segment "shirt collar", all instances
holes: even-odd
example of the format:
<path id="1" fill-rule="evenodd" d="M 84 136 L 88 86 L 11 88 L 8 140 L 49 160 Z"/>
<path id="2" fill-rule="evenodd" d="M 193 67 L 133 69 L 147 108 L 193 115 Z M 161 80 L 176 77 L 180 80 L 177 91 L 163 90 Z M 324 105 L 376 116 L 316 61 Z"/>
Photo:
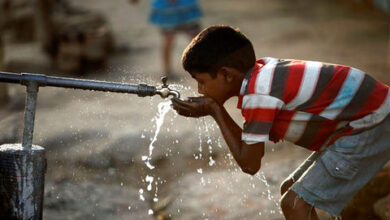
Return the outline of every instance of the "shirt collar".
<path id="1" fill-rule="evenodd" d="M 238 99 L 237 108 L 240 109 L 242 108 L 242 101 L 243 97 L 247 92 L 247 86 L 250 79 L 252 75 L 252 73 L 256 71 L 264 65 L 260 62 L 261 60 L 257 61 L 256 62 L 252 68 L 246 73 L 241 86 L 240 93 L 238 97 Z"/>
<path id="2" fill-rule="evenodd" d="M 261 68 L 266 65 L 272 63 L 278 62 L 279 59 L 271 57 L 265 57 L 256 61 L 254 65 L 246 74 L 241 86 L 240 93 L 238 97 L 238 101 L 237 106 L 238 109 L 241 109 L 242 107 L 243 96 L 247 94 L 248 94 L 248 85 L 254 72 L 260 71 Z"/>

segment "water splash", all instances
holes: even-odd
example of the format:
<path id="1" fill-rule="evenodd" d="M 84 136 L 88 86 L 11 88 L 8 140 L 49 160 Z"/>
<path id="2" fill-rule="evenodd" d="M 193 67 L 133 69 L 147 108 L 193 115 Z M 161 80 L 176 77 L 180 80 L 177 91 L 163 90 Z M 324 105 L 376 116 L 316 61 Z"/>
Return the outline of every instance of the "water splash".
<path id="1" fill-rule="evenodd" d="M 277 210 L 279 214 L 282 214 L 279 204 L 279 203 L 276 198 L 272 195 L 272 193 L 270 189 L 270 184 L 269 184 L 263 171 L 261 171 L 255 175 L 255 178 L 259 179 L 266 187 L 266 194 L 263 190 L 263 195 L 267 197 L 268 200 L 273 202 L 276 210 Z M 276 214 L 276 211 L 274 210 L 269 210 L 269 213 L 272 214 Z"/>
<path id="2" fill-rule="evenodd" d="M 194 156 L 196 160 L 201 159 L 202 159 L 202 151 L 203 153 L 202 144 L 202 128 L 200 122 L 203 119 L 199 119 L 196 121 L 198 125 L 198 134 L 199 142 L 199 146 L 198 151 L 199 149 L 199 153 L 198 155 L 194 155 Z"/>
<path id="3" fill-rule="evenodd" d="M 146 166 L 151 170 L 155 168 L 150 162 L 152 158 L 152 155 L 154 147 L 153 145 L 156 141 L 162 125 L 164 121 L 165 115 L 169 112 L 171 103 L 171 101 L 165 101 L 167 102 L 162 102 L 158 104 L 158 111 L 157 115 L 154 119 L 154 120 L 156 123 L 156 130 L 154 135 L 149 146 L 149 152 L 148 156 L 142 156 L 142 160 L 145 161 Z"/>
<path id="4" fill-rule="evenodd" d="M 203 118 L 201 118 L 195 121 L 197 124 L 196 129 L 199 133 L 195 136 L 200 142 L 192 156 L 196 160 L 204 160 L 209 167 L 217 165 L 214 157 L 216 148 L 224 148 L 225 144 L 222 137 L 220 136 L 215 137 L 212 135 L 217 127 L 214 123 L 209 123 L 209 121 Z M 168 127 L 162 127 L 166 115 L 170 109 L 170 101 L 158 104 L 158 111 L 156 115 L 152 120 L 153 126 L 150 127 L 142 132 L 141 138 L 150 138 L 149 153 L 141 157 L 150 171 L 156 168 L 151 164 L 153 151 L 157 138 L 165 138 L 157 135 L 161 132 L 174 133 L 178 133 L 178 129 L 173 127 L 174 121 L 178 115 L 174 110 L 173 113 L 173 117 L 168 119 Z M 271 193 L 271 187 L 266 178 L 263 172 L 259 172 L 248 185 L 248 192 L 243 192 L 241 201 L 245 204 L 249 201 L 249 195 L 254 192 L 266 199 L 271 202 L 270 206 L 258 213 L 258 215 L 269 219 L 271 216 L 275 216 L 280 210 L 277 199 L 273 195 L 273 190 Z M 140 200 L 145 201 L 144 193 L 149 193 L 152 195 L 151 202 L 158 202 L 158 186 L 166 181 L 155 175 L 150 174 L 143 177 L 143 181 L 144 185 L 143 189 L 140 189 L 139 196 Z M 200 177 L 199 183 L 203 186 L 211 185 L 215 180 L 207 177 L 207 169 L 204 167 L 198 167 L 194 170 Z M 225 155 L 225 162 L 232 174 L 237 172 L 241 173 L 241 171 L 235 164 L 235 162 L 230 152 Z M 164 156 L 173 156 L 172 150 L 169 146 Z M 150 216 L 156 214 L 153 209 L 148 209 L 147 211 Z M 173 140 L 171 147 L 172 146 L 180 143 L 183 141 Z M 236 189 L 230 188 L 233 186 L 229 184 L 226 187 L 233 192 Z M 177 211 L 179 214 L 182 210 L 178 209 Z M 149 132 L 150 132 L 150 135 L 144 135 Z M 190 121 L 194 119 L 186 119 Z M 216 160 L 220 163 L 220 160 Z"/>
<path id="5" fill-rule="evenodd" d="M 143 189 L 139 189 L 139 196 L 140 200 L 145 201 L 145 199 L 143 195 L 143 191 L 144 193 Z"/>
<path id="6" fill-rule="evenodd" d="M 145 179 L 145 181 L 149 183 L 147 187 L 147 190 L 150 191 L 152 190 L 152 184 L 154 180 L 154 177 L 147 175 Z"/>
<path id="7" fill-rule="evenodd" d="M 145 155 L 140 158 L 145 162 L 145 164 L 150 170 L 152 170 L 156 167 L 151 164 L 151 163 L 154 146 L 154 144 L 157 140 L 157 138 L 159 134 L 164 121 L 165 116 L 169 111 L 171 109 L 170 104 L 171 106 L 171 101 L 165 101 L 167 102 L 162 102 L 158 104 L 158 110 L 157 114 L 152 120 L 152 122 L 156 122 L 151 131 L 152 134 L 154 129 L 155 131 L 153 136 L 154 137 L 150 139 L 149 149 L 148 155 Z M 142 181 L 148 184 L 146 188 L 147 192 L 151 192 L 154 187 L 154 195 L 153 202 L 158 202 L 158 181 L 162 182 L 160 177 L 155 177 L 151 175 L 146 175 L 146 177 Z M 143 196 L 144 190 L 141 188 L 139 191 L 139 196 L 140 200 L 145 201 L 145 197 Z M 148 215 L 153 215 L 154 211 L 151 209 L 148 210 Z M 141 136 L 141 138 L 145 138 L 144 131 Z M 154 182 L 154 186 L 153 188 L 153 184 Z"/>

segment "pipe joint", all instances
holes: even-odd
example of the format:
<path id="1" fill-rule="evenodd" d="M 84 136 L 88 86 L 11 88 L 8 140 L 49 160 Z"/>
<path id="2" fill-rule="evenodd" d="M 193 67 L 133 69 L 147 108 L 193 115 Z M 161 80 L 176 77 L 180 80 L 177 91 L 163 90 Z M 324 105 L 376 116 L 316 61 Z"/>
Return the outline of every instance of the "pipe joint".
<path id="1" fill-rule="evenodd" d="M 21 84 L 26 86 L 31 83 L 35 83 L 39 86 L 46 86 L 47 82 L 47 77 L 45 75 L 41 74 L 23 73 L 21 75 Z"/>
<path id="2" fill-rule="evenodd" d="M 137 94 L 139 97 L 152 96 L 156 94 L 156 88 L 154 86 L 150 86 L 146 84 L 140 84 L 139 83 L 138 88 Z"/>

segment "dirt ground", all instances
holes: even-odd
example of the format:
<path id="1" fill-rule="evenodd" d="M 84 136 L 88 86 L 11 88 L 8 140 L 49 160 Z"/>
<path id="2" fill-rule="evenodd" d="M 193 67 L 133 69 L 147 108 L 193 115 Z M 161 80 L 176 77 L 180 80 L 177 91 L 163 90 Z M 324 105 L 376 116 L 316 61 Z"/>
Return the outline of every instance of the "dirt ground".
<path id="1" fill-rule="evenodd" d="M 180 190 L 180 180 L 186 176 L 227 171 L 235 173 L 239 172 L 229 156 L 217 127 L 209 118 L 197 120 L 180 118 L 170 110 L 155 145 L 153 162 L 156 166 L 156 170 L 148 170 L 140 156 L 147 154 L 150 141 L 154 134 L 157 105 L 162 101 L 160 97 L 142 98 L 133 95 L 111 94 L 50 88 L 40 88 L 34 142 L 46 148 L 48 162 L 46 195 L 47 199 L 45 219 L 133 219 L 169 216 L 175 219 L 197 219 L 184 215 L 165 213 L 166 206 L 151 215 L 144 214 L 155 205 L 152 199 L 156 190 L 146 191 L 145 177 L 149 175 L 159 179 L 159 198 L 168 198 Z M 390 84 L 389 26 L 388 17 L 380 12 L 333 0 L 272 0 L 214 0 L 210 1 L 200 0 L 204 13 L 202 27 L 214 24 L 226 24 L 240 28 L 252 41 L 258 58 L 265 56 L 314 60 L 349 65 L 362 69 L 385 83 Z M 135 6 L 126 1 L 88 0 L 74 1 L 73 5 L 100 11 L 106 15 L 115 37 L 116 49 L 108 61 L 105 68 L 67 76 L 130 83 L 146 82 L 152 85 L 158 85 L 161 74 L 160 50 L 161 44 L 159 31 L 147 22 L 150 1 L 141 1 Z M 96 215 L 82 215 L 83 207 L 65 210 L 54 196 L 56 185 L 64 184 L 94 184 L 92 188 L 104 185 L 103 189 L 95 193 L 108 192 L 110 188 L 127 187 L 135 190 L 131 196 L 139 197 L 138 189 L 144 189 L 147 205 L 139 206 L 138 215 L 132 213 L 117 215 L 102 212 L 100 218 Z M 265 178 L 269 182 L 272 193 L 272 204 L 279 200 L 278 186 L 286 175 L 293 170 L 309 153 L 300 148 L 283 143 L 276 145 L 269 143 L 263 164 Z M 65 75 L 54 70 L 36 43 L 17 45 L 8 43 L 5 49 L 5 61 L 9 71 L 24 72 L 35 72 L 52 75 Z M 10 85 L 9 90 L 12 98 L 9 104 L 0 110 L 0 119 L 10 125 L 2 128 L 9 133 L 6 140 L 19 141 L 24 99 L 24 87 Z M 173 86 L 181 91 L 183 97 L 196 95 L 196 86 L 188 74 L 184 73 L 180 65 L 181 52 L 189 41 L 186 36 L 178 35 L 173 55 L 174 69 L 182 78 Z M 225 106 L 238 123 L 242 123 L 240 113 L 235 107 L 235 100 L 230 100 Z M 278 208 L 273 206 L 273 211 L 264 216 L 256 216 L 260 219 L 282 219 Z M 118 196 L 118 191 L 85 202 L 85 206 L 97 204 L 111 195 Z M 248 215 L 240 219 L 254 219 Z M 67 199 L 61 202 L 79 202 Z M 224 176 L 210 175 L 216 179 Z M 209 219 L 225 219 L 215 216 Z M 106 206 L 119 203 L 115 201 Z M 197 158 L 202 153 L 203 159 Z M 179 188 L 172 190 L 172 185 Z M 214 160 L 216 165 L 210 165 Z"/>

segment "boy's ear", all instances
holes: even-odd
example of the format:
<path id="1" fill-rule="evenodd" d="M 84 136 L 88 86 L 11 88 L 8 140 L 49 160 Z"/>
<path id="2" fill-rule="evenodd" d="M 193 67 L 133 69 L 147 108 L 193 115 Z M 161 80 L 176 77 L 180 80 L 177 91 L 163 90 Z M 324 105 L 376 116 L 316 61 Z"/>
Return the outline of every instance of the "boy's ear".
<path id="1" fill-rule="evenodd" d="M 232 82 L 234 78 L 233 73 L 233 68 L 227 67 L 221 67 L 219 71 L 227 82 Z"/>

